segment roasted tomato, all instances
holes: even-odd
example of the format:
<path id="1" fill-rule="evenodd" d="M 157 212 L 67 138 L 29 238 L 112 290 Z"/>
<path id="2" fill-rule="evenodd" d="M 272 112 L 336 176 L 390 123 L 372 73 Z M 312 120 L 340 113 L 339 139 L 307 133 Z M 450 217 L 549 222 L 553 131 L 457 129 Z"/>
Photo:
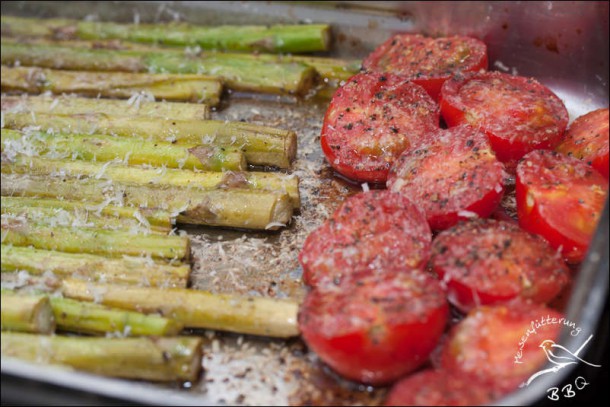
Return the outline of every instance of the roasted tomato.
<path id="1" fill-rule="evenodd" d="M 352 380 L 372 384 L 381 384 L 391 382 L 421 366 L 426 360 L 444 331 L 448 315 L 448 305 L 439 282 L 420 270 L 398 274 L 394 276 L 371 277 L 311 291 L 301 306 L 298 319 L 301 332 L 308 346 L 328 365 L 343 376 Z"/>
<path id="2" fill-rule="evenodd" d="M 314 286 L 333 283 L 337 284 L 346 277 L 362 277 L 367 275 L 392 274 L 423 267 L 428 261 L 432 235 L 423 213 L 409 199 L 386 190 L 377 190 L 357 194 L 347 199 L 324 225 L 309 235 L 299 256 L 300 262 L 303 268 L 303 278 L 306 284 Z"/>
<path id="3" fill-rule="evenodd" d="M 516 224 L 491 220 L 479 220 L 458 225 L 439 234 L 434 241 L 430 263 L 433 270 L 447 286 L 449 301 L 462 310 L 466 311 L 478 305 L 485 305 L 506 302 L 518 297 L 540 303 L 546 303 L 558 295 L 569 280 L 569 271 L 561 257 L 546 241 L 519 228 Z"/>
<path id="4" fill-rule="evenodd" d="M 485 383 L 480 383 L 474 378 L 468 377 L 443 370 L 433 370 L 429 369 L 409 376 L 393 385 L 386 399 L 385 406 L 463 406 L 486 405 L 490 404 L 494 397 L 493 392 L 489 391 Z"/>
<path id="5" fill-rule="evenodd" d="M 489 383 L 489 389 L 500 395 L 508 393 L 527 381 L 547 360 L 544 344 L 549 344 L 557 338 L 565 320 L 562 314 L 545 306 L 527 303 L 515 303 L 510 305 L 494 306 L 484 306 L 474 309 L 459 323 L 451 331 L 442 353 L 442 365 L 445 369 Z"/>
<path id="6" fill-rule="evenodd" d="M 609 178 L 609 108 L 597 110 L 584 115 L 578 118 L 571 124 L 566 133 L 565 141 L 557 147 L 556 151 L 582 159 L 591 165 L 607 179 Z"/>
<path id="7" fill-rule="evenodd" d="M 429 141 L 416 148 L 406 150 L 396 162 L 389 175 L 387 185 L 389 189 L 407 196 L 419 207 L 423 209 L 431 228 L 435 230 L 441 230 L 453 226 L 460 219 L 468 219 L 474 217 L 487 217 L 492 213 L 502 198 L 504 176 L 503 165 L 496 158 L 485 135 L 472 127 L 465 125 L 439 131 L 429 136 Z"/>
<path id="8" fill-rule="evenodd" d="M 567 261 L 577 263 L 583 260 L 601 214 L 608 188 L 607 180 L 590 166 L 576 158 L 567 156 L 551 151 L 539 150 L 526 155 L 520 162 L 517 168 L 516 187 L 516 194 L 519 223 L 523 229 L 541 235 L 555 248 L 560 250 Z"/>
<path id="9" fill-rule="evenodd" d="M 561 142 L 568 122 L 568 113 L 563 103 L 553 92 L 533 79 L 529 78 L 514 76 L 498 72 L 488 72 L 466 75 L 458 75 L 444 83 L 440 98 L 441 114 L 448 126 L 466 123 L 480 129 L 486 133 L 499 160 L 505 162 L 518 160 L 527 153 L 536 149 L 553 149 Z"/>
<path id="10" fill-rule="evenodd" d="M 423 87 L 433 99 L 437 99 L 443 83 L 457 72 L 472 72 L 487 69 L 488 63 L 486 44 L 474 38 L 457 36 L 440 38 L 431 38 L 415 34 L 396 34 L 380 46 L 363 61 L 363 68 L 370 71 L 379 72 L 390 72 L 401 76 Z"/>
<path id="11" fill-rule="evenodd" d="M 321 134 L 321 143 L 322 149 L 330 165 L 339 173 L 353 180 L 377 183 L 385 182 L 389 168 L 397 157 L 421 137 L 439 127 L 439 118 L 438 107 L 420 86 L 411 83 L 398 76 L 390 74 L 363 74 L 351 77 L 344 86 L 337 90 L 326 113 Z"/>

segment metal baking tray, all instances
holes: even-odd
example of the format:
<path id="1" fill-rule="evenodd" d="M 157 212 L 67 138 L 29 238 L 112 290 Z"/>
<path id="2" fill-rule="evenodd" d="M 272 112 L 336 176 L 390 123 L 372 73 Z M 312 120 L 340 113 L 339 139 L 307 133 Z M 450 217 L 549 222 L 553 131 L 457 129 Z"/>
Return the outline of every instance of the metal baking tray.
<path id="1" fill-rule="evenodd" d="M 2 14 L 43 17 L 95 18 L 118 22 L 180 20 L 203 24 L 249 24 L 316 22 L 333 24 L 333 51 L 329 55 L 348 58 L 362 58 L 394 32 L 406 31 L 430 34 L 454 34 L 473 35 L 485 41 L 489 48 L 490 68 L 536 78 L 556 92 L 564 100 L 572 119 L 597 108 L 608 106 L 608 2 L 202 2 L 39 2 L 3 1 L 1 7 Z M 2 401 L 38 404 L 127 403 L 175 405 L 270 404 L 372 405 L 382 402 L 386 391 L 343 381 L 323 366 L 299 339 L 284 341 L 203 331 L 194 331 L 206 338 L 203 363 L 205 373 L 198 382 L 172 386 L 105 378 L 50 366 L 43 366 L 12 360 L 2 361 Z M 254 233 L 196 228 L 187 229 L 193 241 L 194 270 L 191 283 L 194 289 L 300 299 L 304 295 L 297 255 L 307 234 L 321 223 L 344 197 L 360 189 L 334 176 L 319 150 L 319 134 L 326 105 L 324 101 L 299 101 L 284 97 L 231 94 L 227 106 L 213 113 L 214 118 L 246 121 L 293 129 L 299 136 L 298 158 L 292 171 L 301 178 L 302 207 L 289 228 L 278 233 Z M 595 337 L 589 348 L 594 353 L 591 360 L 597 360 L 608 345 L 608 202 L 589 254 L 582 266 L 566 307 L 567 318 Z M 527 388 L 500 400 L 498 404 L 532 404 L 546 397 L 548 388 L 565 383 L 579 372 L 564 369 L 555 375 L 548 375 Z M 559 341 L 569 349 L 576 349 L 580 344 L 565 331 Z"/>

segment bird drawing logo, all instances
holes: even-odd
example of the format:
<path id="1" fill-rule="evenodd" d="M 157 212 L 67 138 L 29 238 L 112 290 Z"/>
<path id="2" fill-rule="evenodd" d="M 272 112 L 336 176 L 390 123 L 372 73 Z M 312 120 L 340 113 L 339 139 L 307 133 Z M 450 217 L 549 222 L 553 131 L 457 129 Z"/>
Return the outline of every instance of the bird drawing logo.
<path id="1" fill-rule="evenodd" d="M 547 339 L 542 342 L 539 347 L 543 350 L 548 360 L 553 366 L 539 371 L 530 376 L 528 380 L 520 385 L 520 387 L 527 387 L 532 381 L 541 376 L 548 373 L 555 373 L 568 366 L 579 363 L 583 363 L 593 367 L 601 367 L 601 365 L 596 365 L 585 360 L 578 356 L 578 355 L 592 338 L 594 335 L 590 335 L 588 339 L 574 352 L 572 352 L 563 346 L 556 343 L 552 340 Z"/>

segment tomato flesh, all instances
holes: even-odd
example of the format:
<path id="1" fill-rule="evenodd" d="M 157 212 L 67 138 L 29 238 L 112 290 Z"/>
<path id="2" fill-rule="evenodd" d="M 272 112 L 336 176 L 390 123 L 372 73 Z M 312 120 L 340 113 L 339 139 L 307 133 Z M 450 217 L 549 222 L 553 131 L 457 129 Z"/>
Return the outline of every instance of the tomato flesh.
<path id="1" fill-rule="evenodd" d="M 442 230 L 454 225 L 460 220 L 467 220 L 473 217 L 488 217 L 498 205 L 503 195 L 504 172 L 502 163 L 497 160 L 484 134 L 469 126 L 464 125 L 445 130 L 441 130 L 429 135 L 429 141 L 416 148 L 407 150 L 402 154 L 391 171 L 387 184 L 389 189 L 407 196 L 417 205 L 423 209 L 432 230 Z"/>
<path id="2" fill-rule="evenodd" d="M 327 364 L 344 377 L 360 382 L 372 384 L 382 384 L 391 382 L 421 366 L 435 347 L 444 330 L 448 315 L 448 307 L 444 293 L 438 281 L 422 271 L 417 270 L 412 272 L 404 272 L 394 276 L 370 277 L 335 286 L 329 286 L 324 289 L 315 289 L 308 294 L 300 309 L 298 320 L 301 332 L 308 346 Z"/>
<path id="3" fill-rule="evenodd" d="M 525 230 L 542 236 L 555 248 L 560 250 L 567 261 L 577 263 L 583 260 L 602 212 L 608 188 L 607 180 L 590 166 L 574 157 L 565 156 L 556 152 L 539 150 L 526 155 L 517 166 L 516 189 L 517 206 L 519 225 Z"/>
<path id="4" fill-rule="evenodd" d="M 385 406 L 461 406 L 488 405 L 494 398 L 493 393 L 486 389 L 486 384 L 475 379 L 443 370 L 434 370 L 428 369 L 412 375 L 394 384 L 385 401 Z"/>
<path id="5" fill-rule="evenodd" d="M 534 79 L 509 75 L 498 72 L 487 72 L 465 75 L 457 75 L 445 82 L 441 91 L 440 100 L 441 115 L 449 127 L 467 123 L 485 132 L 499 160 L 505 162 L 517 160 L 534 149 L 553 149 L 562 141 L 568 122 L 568 113 L 563 103 L 554 93 Z"/>
<path id="6" fill-rule="evenodd" d="M 450 371 L 470 376 L 489 383 L 491 389 L 501 395 L 514 390 L 548 361 L 541 344 L 546 340 L 556 340 L 564 323 L 559 321 L 564 317 L 560 313 L 544 306 L 528 303 L 515 303 L 510 305 L 492 306 L 484 306 L 474 309 L 459 323 L 453 328 L 442 352 L 442 367 Z"/>
<path id="7" fill-rule="evenodd" d="M 437 38 L 431 38 L 415 34 L 396 34 L 380 46 L 363 61 L 363 68 L 370 71 L 379 72 L 390 72 L 401 76 L 423 87 L 433 99 L 437 99 L 444 82 L 457 72 L 472 72 L 487 69 L 488 63 L 486 44 L 474 38 L 457 36 Z"/>
<path id="8" fill-rule="evenodd" d="M 485 305 L 506 302 L 518 297 L 540 303 L 548 302 L 558 295 L 569 280 L 569 271 L 562 259 L 546 242 L 537 236 L 527 233 L 512 223 L 489 220 L 482 220 L 460 224 L 439 234 L 434 241 L 430 263 L 433 270 L 447 286 L 449 302 L 465 312 L 478 305 Z"/>
<path id="9" fill-rule="evenodd" d="M 418 141 L 418 138 L 439 127 L 439 114 L 437 105 L 420 86 L 408 82 L 398 76 L 391 74 L 362 73 L 351 77 L 346 84 L 335 92 L 325 116 L 321 134 L 321 143 L 322 149 L 329 163 L 337 172 L 350 179 L 358 181 L 377 183 L 385 182 L 390 166 L 405 149 Z"/>
<path id="10" fill-rule="evenodd" d="M 578 158 L 585 161 L 591 165 L 608 180 L 609 176 L 609 109 L 605 108 L 588 113 L 578 118 L 571 124 L 566 133 L 565 141 L 556 148 L 556 151 Z"/>
<path id="11" fill-rule="evenodd" d="M 345 278 L 352 278 L 375 274 L 398 273 L 407 270 L 421 268 L 428 262 L 431 240 L 431 232 L 422 211 L 404 196 L 385 190 L 376 190 L 357 194 L 348 198 L 320 228 L 309 235 L 299 256 L 299 260 L 303 268 L 303 278 L 305 283 L 312 286 L 324 284 L 336 284 Z"/>

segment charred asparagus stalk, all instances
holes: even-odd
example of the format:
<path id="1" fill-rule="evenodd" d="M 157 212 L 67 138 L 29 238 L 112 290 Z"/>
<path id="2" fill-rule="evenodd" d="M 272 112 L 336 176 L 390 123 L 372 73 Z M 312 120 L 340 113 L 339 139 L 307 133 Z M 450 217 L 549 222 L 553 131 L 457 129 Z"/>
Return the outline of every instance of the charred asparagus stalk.
<path id="1" fill-rule="evenodd" d="M 130 98 L 137 94 L 150 95 L 160 100 L 202 102 L 214 106 L 219 103 L 222 91 L 222 85 L 218 78 L 200 75 L 179 75 L 121 72 L 64 71 L 53 69 L 44 69 L 33 67 L 14 67 L 2 66 L 1 86 L 3 91 L 22 91 L 30 93 L 39 93 L 50 91 L 57 94 L 66 93 L 73 93 L 94 97 L 98 96 L 118 98 Z"/>
<path id="2" fill-rule="evenodd" d="M 283 94 L 306 94 L 311 88 L 316 78 L 315 68 L 296 62 L 279 63 L 244 59 L 229 54 L 217 53 L 209 53 L 191 56 L 173 52 L 121 50 L 87 49 L 57 45 L 25 44 L 2 42 L 0 52 L 2 65 L 14 65 L 18 62 L 21 66 L 36 66 L 46 68 L 86 71 L 112 71 L 211 75 L 220 78 L 229 88 L 244 91 Z"/>
<path id="3" fill-rule="evenodd" d="M 97 134 L 109 134 L 127 137 L 135 137 L 162 142 L 173 141 L 181 145 L 222 146 L 237 147 L 241 148 L 249 164 L 275 166 L 288 169 L 296 154 L 297 143 L 295 132 L 240 122 L 227 122 L 215 120 L 202 121 L 180 120 L 169 122 L 159 119 L 115 117 L 102 115 L 74 116 L 62 116 L 43 114 L 32 115 L 24 113 L 4 113 L 5 127 L 16 129 L 39 125 L 41 130 L 63 133 Z"/>
<path id="4" fill-rule="evenodd" d="M 141 140 L 134 138 L 78 134 L 52 135 L 42 132 L 22 132 L 13 130 L 1 129 L 2 151 L 7 154 L 9 158 L 20 152 L 26 146 L 30 154 L 52 158 L 63 158 L 70 157 L 83 160 L 105 162 L 116 160 L 122 161 L 125 165 L 135 165 L 144 164 L 160 167 L 195 169 L 214 171 L 231 170 L 241 171 L 247 168 L 244 154 L 235 147 L 177 146 L 167 142 Z"/>
<path id="5" fill-rule="evenodd" d="M 132 97 L 128 102 L 110 99 L 93 99 L 80 97 L 66 96 L 49 97 L 45 96 L 8 96 L 2 95 L 1 100 L 2 111 L 9 112 L 29 112 L 55 114 L 59 115 L 101 113 L 113 116 L 142 116 L 166 119 L 195 120 L 204 120 L 209 118 L 209 108 L 207 105 L 188 103 L 170 102 L 157 102 L 143 101 L 142 98 Z"/>
<path id="6" fill-rule="evenodd" d="M 18 247 L 2 245 L 0 249 L 2 254 L 1 265 L 2 272 L 7 272 L 24 270 L 35 275 L 41 275 L 48 271 L 62 277 L 80 277 L 94 281 L 103 281 L 111 283 L 186 288 L 191 268 L 187 265 L 171 265 L 154 261 L 146 258 L 125 256 L 121 258 L 112 258 L 80 253 L 70 253 L 42 250 L 26 247 Z"/>
<path id="7" fill-rule="evenodd" d="M 13 163 L 3 162 L 1 168 L 2 172 L 7 173 L 41 175 L 52 176 L 56 174 L 80 178 L 85 177 L 94 177 L 100 179 L 108 179 L 119 182 L 143 185 L 176 186 L 198 189 L 223 189 L 242 188 L 269 191 L 274 191 L 288 194 L 294 208 L 300 208 L 300 198 L 298 186 L 298 178 L 294 176 L 289 176 L 279 173 L 257 172 L 195 172 L 184 170 L 168 169 L 164 170 L 129 167 L 113 164 L 109 165 L 90 162 L 63 160 L 51 160 L 32 157 L 30 158 L 16 158 Z M 82 204 L 83 210 L 86 205 Z"/>
<path id="8" fill-rule="evenodd" d="M 41 249 L 62 251 L 72 253 L 79 253 L 102 254 L 115 257 L 124 255 L 139 256 L 145 256 L 149 255 L 155 258 L 178 259 L 188 259 L 190 250 L 188 237 L 151 235 L 135 235 L 129 232 L 87 228 L 63 227 L 52 227 L 4 218 L 1 223 L 2 243 L 17 246 L 30 246 Z"/>
<path id="9" fill-rule="evenodd" d="M 31 296 L 19 296 L 13 293 L 2 290 L 0 307 L 1 321 L 1 330 L 7 330 L 47 334 L 54 332 L 55 328 L 55 323 L 53 311 L 48 297 L 43 295 Z"/>
<path id="10" fill-rule="evenodd" d="M 86 22 L 82 21 L 31 19 L 2 16 L 2 32 L 15 36 L 28 36 L 37 35 L 64 38 L 99 39 L 122 39 L 136 42 L 169 44 L 182 46 L 197 45 L 203 49 L 249 51 L 260 51 L 282 53 L 299 53 L 329 50 L 330 40 L 330 27 L 325 24 L 291 25 L 279 25 L 265 26 L 261 25 L 239 26 L 228 25 L 220 26 L 198 26 L 182 23 L 160 24 L 120 24 L 105 22 Z"/>
<path id="11" fill-rule="evenodd" d="M 91 284 L 69 279 L 62 282 L 62 291 L 65 297 L 88 301 L 93 301 L 96 297 L 103 305 L 149 313 L 160 312 L 163 316 L 171 318 L 183 323 L 185 327 L 214 329 L 249 334 L 276 337 L 289 337 L 299 335 L 296 321 L 298 306 L 294 301 L 254 297 L 250 298 L 226 294 L 213 294 L 205 291 L 181 289 L 160 289 Z"/>
<path id="12" fill-rule="evenodd" d="M 85 200 L 91 202 L 122 203 L 134 206 L 149 208 L 157 208 L 174 212 L 177 216 L 177 221 L 181 223 L 251 229 L 276 230 L 288 223 L 291 219 L 293 208 L 288 195 L 274 192 L 236 189 L 218 190 L 195 190 L 188 188 L 165 186 L 152 187 L 91 179 L 79 180 L 16 175 L 2 173 L 1 178 L 1 194 L 7 196 L 41 197 L 50 198 L 62 198 L 70 200 Z"/>
<path id="13" fill-rule="evenodd" d="M 172 228 L 172 218 L 169 212 L 160 210 L 141 208 L 142 209 L 115 206 L 111 205 L 94 206 L 83 202 L 51 199 L 40 199 L 13 197 L 6 197 L 2 196 L 1 202 L 2 213 L 17 212 L 25 208 L 32 208 L 51 209 L 56 210 L 60 209 L 77 214 L 83 214 L 90 221 L 101 224 L 108 219 L 120 219 L 121 224 L 122 223 L 132 219 L 137 221 L 137 224 L 143 225 L 150 228 L 151 230 L 163 233 L 169 233 Z M 32 165 L 46 163 L 47 161 L 34 158 L 28 160 Z M 2 168 L 3 172 L 7 168 L 11 168 L 9 164 L 2 162 Z M 53 167 L 60 173 L 61 167 Z M 82 163 L 76 162 L 68 161 L 65 163 Z M 49 171 L 42 174 L 45 175 L 50 175 Z M 34 173 L 34 166 L 29 170 Z M 23 167 L 18 167 L 26 171 L 27 169 Z M 48 162 L 52 164 L 54 162 L 50 160 Z M 127 222 L 124 227 L 128 227 Z"/>
<path id="14" fill-rule="evenodd" d="M 97 338 L 54 336 L 42 336 L 30 334 L 1 332 L 1 353 L 3 357 L 13 357 L 39 363 L 68 365 L 76 369 L 108 376 L 156 381 L 193 381 L 197 379 L 202 367 L 201 358 L 202 339 L 192 337 L 156 338 Z"/>

